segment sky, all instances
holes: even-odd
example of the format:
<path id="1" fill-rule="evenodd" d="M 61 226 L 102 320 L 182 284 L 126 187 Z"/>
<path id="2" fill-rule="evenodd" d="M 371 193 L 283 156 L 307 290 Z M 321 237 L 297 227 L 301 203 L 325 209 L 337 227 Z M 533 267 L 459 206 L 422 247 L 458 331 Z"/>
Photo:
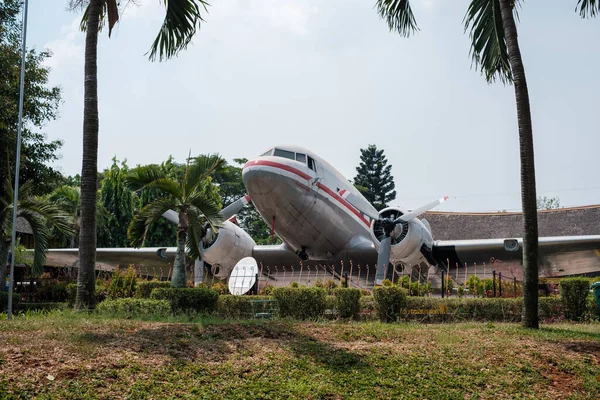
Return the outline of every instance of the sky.
<path id="1" fill-rule="evenodd" d="M 361 149 L 373 144 L 382 149 L 392 167 L 398 197 L 391 204 L 411 209 L 447 194 L 451 199 L 436 209 L 442 211 L 519 211 L 521 206 L 518 131 L 513 87 L 488 83 L 473 66 L 469 56 L 470 42 L 463 23 L 469 0 L 411 0 L 420 31 L 406 39 L 390 31 L 378 15 L 373 0 L 241 0 L 211 1 L 203 24 L 191 44 L 175 58 L 164 62 L 150 62 L 146 54 L 164 18 L 164 6 L 160 0 L 136 0 L 138 4 L 127 7 L 109 39 L 106 31 L 100 32 L 98 72 L 100 125 L 98 168 L 107 168 L 115 157 L 132 165 L 164 162 L 170 155 L 182 163 L 188 154 L 219 153 L 228 160 L 253 157 L 276 144 L 296 144 L 313 150 L 350 179 L 355 176 Z M 519 39 L 529 88 L 533 125 L 538 196 L 559 197 L 562 206 L 600 205 L 600 115 L 598 108 L 600 81 L 597 77 L 600 54 L 594 45 L 600 38 L 600 19 L 582 19 L 574 12 L 576 0 L 550 0 L 542 2 L 526 1 L 519 12 Z M 66 175 L 80 174 L 82 151 L 84 33 L 78 30 L 81 13 L 66 10 L 67 1 L 29 0 L 27 46 L 52 51 L 50 83 L 64 89 L 59 118 L 43 127 L 49 138 L 65 141 L 57 167 Z"/>

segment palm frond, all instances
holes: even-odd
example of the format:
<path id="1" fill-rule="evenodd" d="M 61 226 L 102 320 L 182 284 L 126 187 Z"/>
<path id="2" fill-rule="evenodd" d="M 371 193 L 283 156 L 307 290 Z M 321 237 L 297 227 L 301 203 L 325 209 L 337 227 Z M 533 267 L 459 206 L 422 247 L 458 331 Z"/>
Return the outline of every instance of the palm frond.
<path id="1" fill-rule="evenodd" d="M 132 246 L 136 247 L 140 247 L 143 243 L 150 227 L 154 222 L 158 221 L 167 210 L 176 208 L 175 199 L 167 197 L 163 198 L 160 198 L 155 201 L 150 203 L 143 207 L 137 215 L 135 215 L 128 229 L 128 237 Z"/>
<path id="2" fill-rule="evenodd" d="M 153 165 L 134 168 L 124 179 L 124 182 L 129 189 L 134 191 L 146 188 L 151 189 L 157 189 L 167 193 L 173 197 L 178 198 L 182 196 L 180 185 L 174 180 L 166 176 L 166 173 L 154 165 Z"/>
<path id="3" fill-rule="evenodd" d="M 189 166 L 184 184 L 185 194 L 189 195 L 198 189 L 198 186 L 202 184 L 209 176 L 220 169 L 225 166 L 225 160 L 217 154 L 211 155 L 204 155 L 196 157 Z"/>
<path id="4" fill-rule="evenodd" d="M 512 76 L 500 8 L 499 0 L 472 0 L 469 6 L 464 20 L 465 24 L 465 31 L 470 30 L 471 47 L 470 52 L 473 63 L 481 72 L 485 77 L 488 82 L 493 82 L 497 77 L 503 83 L 512 83 Z M 518 2 L 519 1 L 515 1 L 515 6 Z"/>
<path id="5" fill-rule="evenodd" d="M 216 202 L 203 191 L 197 191 L 187 199 L 187 200 L 190 205 L 197 210 L 198 214 L 204 217 L 211 226 L 216 227 L 220 226 L 223 220 L 220 211 L 219 205 L 215 203 Z"/>
<path id="6" fill-rule="evenodd" d="M 28 210 L 20 210 L 20 216 L 22 217 L 28 222 L 32 229 L 34 241 L 34 253 L 33 262 L 31 268 L 31 272 L 33 276 L 38 276 L 43 273 L 43 269 L 46 259 L 46 255 L 45 253 L 48 248 L 50 240 L 50 233 L 40 216 Z"/>
<path id="7" fill-rule="evenodd" d="M 576 8 L 582 18 L 592 17 L 596 17 L 600 12 L 600 0 L 578 0 Z"/>
<path id="8" fill-rule="evenodd" d="M 394 30 L 404 37 L 409 37 L 411 33 L 419 30 L 413 13 L 410 4 L 410 0 L 377 0 L 376 5 L 380 17 L 386 21 L 390 31 Z"/>
<path id="9" fill-rule="evenodd" d="M 151 47 L 149 59 L 152 61 L 156 60 L 157 54 L 160 61 L 168 59 L 177 54 L 180 50 L 185 49 L 195 34 L 200 25 L 204 21 L 201 15 L 202 8 L 206 13 L 208 4 L 205 0 L 163 0 L 166 7 L 166 15 L 160 30 L 156 38 Z"/>
<path id="10" fill-rule="evenodd" d="M 73 218 L 59 207 L 43 199 L 35 197 L 19 200 L 19 215 L 21 215 L 25 212 L 33 213 L 45 220 L 61 234 L 69 237 L 75 234 L 73 227 Z"/>

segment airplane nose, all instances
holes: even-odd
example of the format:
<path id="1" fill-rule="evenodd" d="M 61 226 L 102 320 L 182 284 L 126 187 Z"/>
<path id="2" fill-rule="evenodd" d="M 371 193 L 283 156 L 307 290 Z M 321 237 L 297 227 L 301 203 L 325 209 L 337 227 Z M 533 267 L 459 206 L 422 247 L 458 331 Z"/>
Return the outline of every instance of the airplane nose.
<path id="1" fill-rule="evenodd" d="M 242 168 L 242 175 L 243 183 L 251 198 L 255 196 L 261 196 L 268 195 L 274 191 L 277 185 L 281 183 L 278 175 L 263 168 L 252 166 L 251 162 L 249 162 Z"/>

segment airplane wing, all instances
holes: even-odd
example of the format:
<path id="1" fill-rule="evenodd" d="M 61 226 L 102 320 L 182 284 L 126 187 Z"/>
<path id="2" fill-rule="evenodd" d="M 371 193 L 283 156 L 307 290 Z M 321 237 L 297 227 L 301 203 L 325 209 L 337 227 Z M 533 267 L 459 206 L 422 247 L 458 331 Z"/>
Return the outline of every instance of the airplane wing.
<path id="1" fill-rule="evenodd" d="M 476 262 L 480 267 L 485 263 L 489 270 L 504 271 L 502 276 L 514 276 L 518 278 L 522 277 L 522 238 L 514 239 L 498 239 L 439 241 L 434 242 L 433 249 L 434 257 L 445 266 L 450 268 L 450 273 L 458 264 L 464 272 L 463 266 L 467 265 L 467 270 L 474 270 Z M 600 275 L 600 235 L 591 235 L 587 236 L 539 237 L 540 276 L 561 276 L 577 274 L 594 275 Z"/>
<path id="2" fill-rule="evenodd" d="M 127 267 L 130 265 L 134 265 L 137 271 L 143 275 L 160 276 L 167 276 L 175 258 L 176 247 L 150 247 L 146 248 L 98 248 L 96 251 L 96 270 L 111 271 L 118 267 Z M 78 248 L 69 248 L 67 249 L 49 249 L 46 254 L 47 257 L 46 266 L 71 267 L 76 267 L 78 262 L 79 252 Z"/>

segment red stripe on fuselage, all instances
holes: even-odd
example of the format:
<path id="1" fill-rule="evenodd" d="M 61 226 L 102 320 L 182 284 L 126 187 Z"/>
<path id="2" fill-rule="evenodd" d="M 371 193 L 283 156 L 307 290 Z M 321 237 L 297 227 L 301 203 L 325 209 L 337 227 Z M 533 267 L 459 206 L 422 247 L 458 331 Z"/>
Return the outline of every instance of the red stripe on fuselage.
<path id="1" fill-rule="evenodd" d="M 311 177 L 307 174 L 301 171 L 296 168 L 283 164 L 267 160 L 254 160 L 250 161 L 244 165 L 243 169 L 254 166 L 268 166 L 281 169 L 290 172 L 307 180 L 310 180 Z M 336 193 L 324 185 L 319 182 L 317 186 L 344 206 L 354 214 L 364 223 L 368 226 L 370 226 L 370 222 L 357 210 L 353 206 L 340 196 Z"/>

